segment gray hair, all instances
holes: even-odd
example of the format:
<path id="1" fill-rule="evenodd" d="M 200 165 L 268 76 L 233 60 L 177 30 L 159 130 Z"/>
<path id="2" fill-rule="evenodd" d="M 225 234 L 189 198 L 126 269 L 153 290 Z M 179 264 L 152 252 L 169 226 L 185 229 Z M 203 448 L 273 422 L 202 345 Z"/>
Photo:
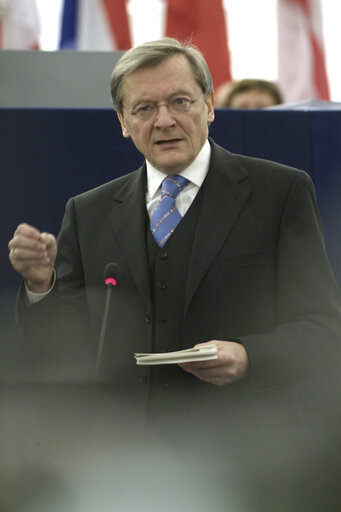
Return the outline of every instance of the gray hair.
<path id="1" fill-rule="evenodd" d="M 213 84 L 212 77 L 205 59 L 200 51 L 190 43 L 182 43 L 175 39 L 171 38 L 161 38 L 163 39 L 144 43 L 127 51 L 120 59 L 112 72 L 110 81 L 112 98 L 115 110 L 122 113 L 123 109 L 123 99 L 122 86 L 124 77 L 142 68 L 155 66 L 171 56 L 178 54 L 185 56 L 190 64 L 192 69 L 194 78 L 201 88 L 206 98 L 213 92 Z"/>

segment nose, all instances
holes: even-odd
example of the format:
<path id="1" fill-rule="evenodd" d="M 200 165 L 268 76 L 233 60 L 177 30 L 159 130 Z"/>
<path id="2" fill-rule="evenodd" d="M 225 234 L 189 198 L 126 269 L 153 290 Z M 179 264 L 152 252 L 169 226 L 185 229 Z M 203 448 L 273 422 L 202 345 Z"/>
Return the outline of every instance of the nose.
<path id="1" fill-rule="evenodd" d="M 160 128 L 173 126 L 175 124 L 175 120 L 171 113 L 170 112 L 167 104 L 160 104 L 158 110 L 154 123 L 155 126 Z"/>

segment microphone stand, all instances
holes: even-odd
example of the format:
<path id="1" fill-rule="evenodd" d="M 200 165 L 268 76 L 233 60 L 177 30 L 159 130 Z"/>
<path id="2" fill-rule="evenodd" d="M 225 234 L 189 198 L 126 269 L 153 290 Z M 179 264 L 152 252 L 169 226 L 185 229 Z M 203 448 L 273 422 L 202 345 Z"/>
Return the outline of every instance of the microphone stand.
<path id="1" fill-rule="evenodd" d="M 112 288 L 117 284 L 116 280 L 112 278 L 105 279 L 105 283 L 107 286 L 106 299 L 104 312 L 99 342 L 97 353 L 95 372 L 95 379 L 98 375 L 99 371 L 101 365 L 104 345 L 109 309 L 110 301 Z"/>

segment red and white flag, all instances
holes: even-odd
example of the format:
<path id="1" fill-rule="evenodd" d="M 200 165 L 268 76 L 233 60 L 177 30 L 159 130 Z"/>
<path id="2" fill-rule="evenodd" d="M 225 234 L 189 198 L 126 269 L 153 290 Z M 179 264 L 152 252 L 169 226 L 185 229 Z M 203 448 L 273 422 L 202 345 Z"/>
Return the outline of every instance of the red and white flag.
<path id="1" fill-rule="evenodd" d="M 125 50 L 131 47 L 131 41 L 130 30 L 126 6 L 126 0 L 64 0 L 63 14 L 60 47 L 62 49 L 88 50 L 101 51 Z"/>
<path id="2" fill-rule="evenodd" d="M 40 29 L 40 23 L 36 4 L 34 0 L 0 0 L 0 49 L 8 49 L 31 50 L 39 49 Z"/>
<path id="3" fill-rule="evenodd" d="M 320 0 L 278 0 L 278 82 L 284 97 L 285 102 L 289 103 L 315 99 L 326 100 L 330 99 L 323 44 L 321 9 Z"/>
<path id="4" fill-rule="evenodd" d="M 212 74 L 215 89 L 223 83 L 231 80 L 230 59 L 224 9 L 222 4 L 222 0 L 167 0 L 166 36 L 174 37 L 182 41 L 190 40 L 194 44 L 201 50 L 204 55 Z"/>

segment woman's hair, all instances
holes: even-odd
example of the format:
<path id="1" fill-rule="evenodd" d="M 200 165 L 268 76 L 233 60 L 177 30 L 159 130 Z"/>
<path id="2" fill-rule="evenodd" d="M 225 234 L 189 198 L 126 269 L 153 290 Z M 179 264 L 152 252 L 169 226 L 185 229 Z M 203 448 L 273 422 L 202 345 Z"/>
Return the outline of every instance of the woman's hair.
<path id="1" fill-rule="evenodd" d="M 275 83 L 266 80 L 258 79 L 242 79 L 231 86 L 226 97 L 225 101 L 220 108 L 231 108 L 233 100 L 238 94 L 252 90 L 255 90 L 267 93 L 272 99 L 274 105 L 281 104 L 283 103 L 282 95 L 279 89 Z"/>

